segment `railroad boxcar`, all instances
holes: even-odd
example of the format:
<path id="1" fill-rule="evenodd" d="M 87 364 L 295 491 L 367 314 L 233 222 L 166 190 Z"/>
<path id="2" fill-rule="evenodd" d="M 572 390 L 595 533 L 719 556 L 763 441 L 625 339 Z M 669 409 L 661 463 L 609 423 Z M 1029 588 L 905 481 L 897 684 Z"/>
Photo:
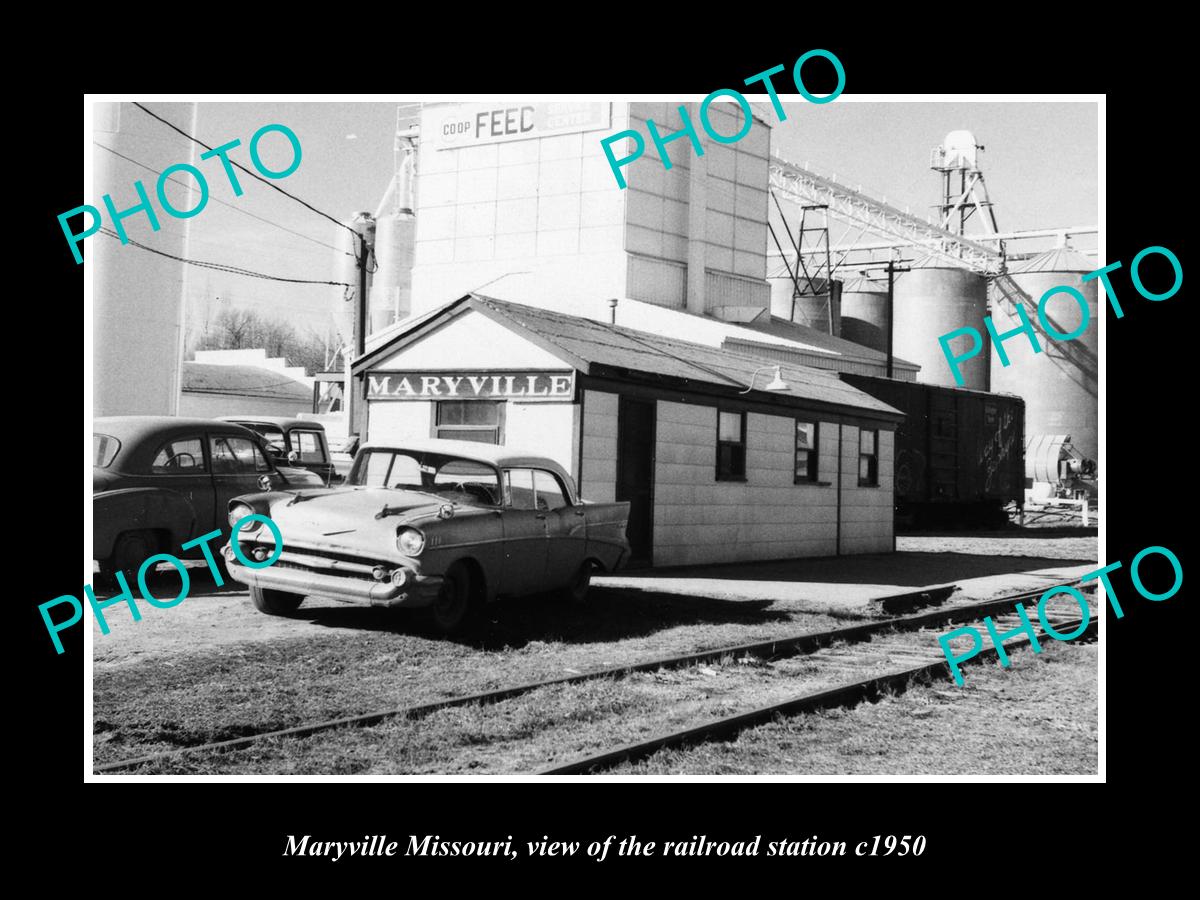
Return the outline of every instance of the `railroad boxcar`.
<path id="1" fill-rule="evenodd" d="M 1008 520 L 1003 508 L 1010 502 L 1023 503 L 1025 482 L 1024 459 L 1025 402 L 1020 397 L 845 373 L 843 380 L 905 413 L 906 418 L 897 430 L 895 460 L 895 497 L 899 524 L 924 527 L 957 524 L 999 525 Z"/>

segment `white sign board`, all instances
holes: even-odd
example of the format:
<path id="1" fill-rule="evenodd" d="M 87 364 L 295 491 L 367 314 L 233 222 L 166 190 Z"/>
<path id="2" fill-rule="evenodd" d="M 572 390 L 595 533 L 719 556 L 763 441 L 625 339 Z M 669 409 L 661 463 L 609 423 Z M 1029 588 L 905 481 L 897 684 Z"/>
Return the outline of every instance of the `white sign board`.
<path id="1" fill-rule="evenodd" d="M 499 102 L 471 103 L 428 109 L 421 140 L 428 146 L 442 150 L 491 143 L 507 142 L 569 133 L 608 129 L 611 121 L 611 103 L 565 102 Z"/>

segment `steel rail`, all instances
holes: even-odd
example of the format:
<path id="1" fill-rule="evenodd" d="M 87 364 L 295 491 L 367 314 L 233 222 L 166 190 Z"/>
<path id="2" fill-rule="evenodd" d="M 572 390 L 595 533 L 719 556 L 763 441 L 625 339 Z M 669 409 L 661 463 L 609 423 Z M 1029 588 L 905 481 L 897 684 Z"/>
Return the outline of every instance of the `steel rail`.
<path id="1" fill-rule="evenodd" d="M 728 738 L 752 727 L 766 723 L 778 716 L 789 716 L 826 709 L 856 705 L 863 700 L 877 698 L 886 690 L 904 690 L 915 681 L 930 683 L 939 677 L 950 678 L 950 664 L 944 659 L 865 679 L 857 682 L 791 698 L 784 701 L 654 737 L 604 752 L 583 757 L 539 771 L 538 775 L 575 775 L 590 774 L 623 763 L 644 759 L 663 749 L 697 744 L 716 739 Z M 1076 640 L 1090 638 L 1097 633 L 1097 617 L 1090 617 L 1086 628 Z M 1056 630 L 1073 631 L 1081 625 L 1082 619 L 1054 622 Z M 982 661 L 996 655 L 997 649 L 989 647 L 967 662 Z M 1022 638 L 1007 645 L 1006 652 L 1026 646 L 1030 638 Z"/>
<path id="2" fill-rule="evenodd" d="M 155 762 L 177 759 L 186 755 L 234 751 L 263 740 L 304 736 L 344 727 L 369 727 L 391 718 L 416 719 L 444 709 L 476 704 L 494 704 L 544 688 L 571 685 L 604 678 L 616 678 L 644 672 L 687 667 L 731 657 L 785 658 L 810 652 L 837 642 L 863 642 L 875 635 L 895 631 L 912 631 L 975 619 L 1007 610 L 1015 603 L 1040 597 L 1047 590 L 1059 585 L 1048 586 L 999 598 L 912 615 L 894 617 L 818 632 L 808 632 L 781 638 L 739 644 L 542 680 L 410 706 L 394 708 L 250 734 L 236 738 L 167 750 L 94 766 L 94 773 L 116 772 Z M 935 593 L 939 588 L 926 588 L 913 594 Z M 1089 589 L 1095 586 L 1071 582 L 1067 585 Z"/>

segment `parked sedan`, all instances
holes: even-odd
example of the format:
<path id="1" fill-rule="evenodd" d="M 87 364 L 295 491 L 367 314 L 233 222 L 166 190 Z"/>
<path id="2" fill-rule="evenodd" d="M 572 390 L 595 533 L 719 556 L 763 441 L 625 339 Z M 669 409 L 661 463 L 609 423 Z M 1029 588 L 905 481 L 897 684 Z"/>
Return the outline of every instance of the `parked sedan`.
<path id="1" fill-rule="evenodd" d="M 319 422 L 291 417 L 271 416 L 232 415 L 219 417 L 224 421 L 235 422 L 252 429 L 262 436 L 273 459 L 278 464 L 307 469 L 313 472 L 326 484 L 338 484 L 343 477 L 336 473 L 323 425 Z"/>
<path id="2" fill-rule="evenodd" d="M 261 612 L 278 615 L 294 612 L 309 594 L 361 605 L 427 608 L 436 627 L 448 633 L 461 629 L 480 606 L 499 597 L 560 590 L 577 603 L 585 598 L 593 571 L 614 571 L 627 560 L 630 548 L 625 534 L 629 503 L 590 503 L 579 499 L 572 479 L 558 463 L 544 457 L 480 443 L 443 440 L 411 441 L 393 445 L 367 445 L 358 453 L 346 487 L 289 493 L 263 492 L 237 498 L 229 505 L 230 522 L 254 512 L 270 517 L 280 530 L 283 548 L 273 566 L 255 569 L 241 564 L 227 545 L 224 555 L 231 577 L 249 586 L 253 602 Z M 239 532 L 239 547 L 246 558 L 265 559 L 277 549 L 269 527 Z"/>
<path id="3" fill-rule="evenodd" d="M 229 500 L 248 491 L 322 485 L 319 478 L 306 470 L 276 466 L 258 433 L 228 421 L 161 416 L 98 417 L 93 424 L 93 558 L 100 563 L 101 576 L 110 577 L 120 570 L 136 592 L 136 573 L 145 559 L 162 551 L 184 558 L 203 558 L 199 546 L 183 552 L 180 545 L 220 527 L 224 531 Z"/>

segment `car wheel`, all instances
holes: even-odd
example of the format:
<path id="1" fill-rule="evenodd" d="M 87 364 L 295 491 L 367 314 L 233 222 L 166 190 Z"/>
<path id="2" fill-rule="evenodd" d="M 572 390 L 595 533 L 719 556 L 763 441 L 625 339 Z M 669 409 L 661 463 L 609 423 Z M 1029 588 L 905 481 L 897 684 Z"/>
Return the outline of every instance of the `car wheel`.
<path id="1" fill-rule="evenodd" d="M 444 577 L 442 585 L 434 602 L 428 609 L 431 622 L 437 630 L 445 634 L 461 632 L 469 622 L 474 609 L 471 574 L 468 568 L 460 563 L 455 563 L 449 569 Z"/>
<path id="2" fill-rule="evenodd" d="M 594 566 L 590 561 L 585 561 L 581 566 L 572 579 L 566 590 L 567 597 L 573 604 L 582 604 L 586 599 L 589 589 Z"/>
<path id="3" fill-rule="evenodd" d="M 147 531 L 132 531 L 123 533 L 116 540 L 112 557 L 101 566 L 101 573 L 109 581 L 115 585 L 117 572 L 122 573 L 131 591 L 138 591 L 137 575 L 143 562 L 158 551 L 158 544 L 154 534 Z M 148 578 L 153 575 L 147 572 Z"/>
<path id="4" fill-rule="evenodd" d="M 304 596 L 297 594 L 276 590 L 264 589 L 256 587 L 250 587 L 250 594 L 255 607 L 261 612 L 271 615 L 282 616 L 295 612 L 304 600 Z"/>

